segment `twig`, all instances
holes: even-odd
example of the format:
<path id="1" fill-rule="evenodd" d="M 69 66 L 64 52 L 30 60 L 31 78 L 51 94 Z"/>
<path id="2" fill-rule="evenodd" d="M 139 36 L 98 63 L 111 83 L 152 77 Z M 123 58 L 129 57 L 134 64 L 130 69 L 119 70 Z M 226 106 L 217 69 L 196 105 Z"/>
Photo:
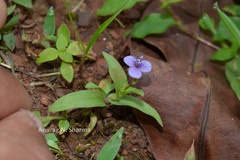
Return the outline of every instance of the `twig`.
<path id="1" fill-rule="evenodd" d="M 0 65 L 6 68 L 11 70 L 11 66 L 8 65 L 3 63 L 0 63 Z"/>
<path id="2" fill-rule="evenodd" d="M 41 77 L 45 77 L 54 76 L 61 75 L 61 73 L 59 72 L 55 72 L 51 73 L 48 73 L 40 75 L 35 76 L 39 78 Z"/>
<path id="3" fill-rule="evenodd" d="M 27 25 L 23 25 L 23 24 L 19 26 L 23 29 L 27 29 L 31 28 L 35 26 L 37 22 L 35 19 L 31 24 Z"/>
<path id="4" fill-rule="evenodd" d="M 71 10 L 71 13 L 75 13 L 77 10 L 77 9 L 81 7 L 81 6 L 84 1 L 85 0 L 81 0 L 77 5 L 76 7 Z"/>

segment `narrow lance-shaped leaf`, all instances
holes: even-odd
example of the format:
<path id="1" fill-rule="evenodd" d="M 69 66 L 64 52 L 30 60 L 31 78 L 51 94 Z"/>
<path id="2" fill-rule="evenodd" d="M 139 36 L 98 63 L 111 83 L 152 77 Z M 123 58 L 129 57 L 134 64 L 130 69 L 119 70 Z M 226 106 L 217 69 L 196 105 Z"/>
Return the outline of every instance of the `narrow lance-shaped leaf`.
<path id="1" fill-rule="evenodd" d="M 92 111 L 90 117 L 90 122 L 87 128 L 88 129 L 84 134 L 85 138 L 90 132 L 91 134 L 92 129 L 93 130 L 97 123 L 97 117 Z"/>
<path id="2" fill-rule="evenodd" d="M 170 27 L 174 25 L 176 25 L 176 23 L 172 16 L 169 13 L 161 14 L 154 13 L 147 16 L 141 21 L 135 24 L 133 28 L 132 28 L 130 32 L 132 33 L 132 37 L 139 38 L 143 38 L 147 36 L 147 35 L 154 34 L 159 34 L 164 32 Z"/>
<path id="3" fill-rule="evenodd" d="M 9 31 L 17 24 L 19 17 L 19 15 L 17 14 L 13 16 L 7 23 L 3 28 L 3 30 L 2 28 L 3 32 L 5 32 Z"/>
<path id="4" fill-rule="evenodd" d="M 7 8 L 7 16 L 8 16 L 15 10 L 16 6 L 17 5 L 13 5 Z"/>
<path id="5" fill-rule="evenodd" d="M 29 8 L 33 8 L 31 0 L 12 0 L 12 2 L 13 2 L 24 7 Z"/>
<path id="6" fill-rule="evenodd" d="M 52 36 L 54 35 L 55 31 L 55 20 L 54 11 L 53 7 L 50 7 L 47 15 L 45 19 L 43 30 L 44 30 L 44 35 L 45 37 Z"/>
<path id="7" fill-rule="evenodd" d="M 156 121 L 160 124 L 158 125 L 163 126 L 162 120 L 161 119 L 157 111 L 145 102 L 139 99 L 132 96 L 126 95 L 122 97 L 118 100 L 111 100 L 111 99 L 110 97 L 110 102 L 115 105 L 125 106 L 129 106 L 135 108 L 148 115 L 151 116 L 156 119 Z"/>
<path id="8" fill-rule="evenodd" d="M 201 27 L 202 28 L 206 30 L 208 30 L 212 32 L 214 35 L 216 32 L 215 27 L 215 23 L 213 19 L 208 16 L 208 14 L 204 13 L 200 20 L 199 19 L 199 24 Z"/>
<path id="9" fill-rule="evenodd" d="M 230 33 L 238 43 L 240 46 L 240 32 L 236 26 L 227 15 L 220 10 L 217 4 L 217 1 L 214 5 L 215 8 L 216 6 L 219 15 L 225 26 Z"/>
<path id="10" fill-rule="evenodd" d="M 164 9 L 165 8 L 171 4 L 178 3 L 183 1 L 185 0 L 167 0 L 161 5 L 160 9 Z"/>
<path id="11" fill-rule="evenodd" d="M 12 51 L 14 50 L 15 46 L 15 37 L 13 33 L 14 32 L 10 32 L 3 34 L 3 39 L 7 47 Z"/>
<path id="12" fill-rule="evenodd" d="M 122 1 L 116 0 L 106 0 L 106 1 L 102 6 L 98 12 L 97 11 L 96 16 L 102 16 L 111 15 L 115 13 L 119 7 L 120 6 L 124 5 L 125 2 L 126 4 L 127 0 L 120 0 Z M 148 0 L 131 0 L 128 5 L 126 5 L 127 6 L 123 9 L 128 9 L 133 7 L 137 2 L 143 2 Z"/>
<path id="13" fill-rule="evenodd" d="M 114 83 L 116 91 L 116 93 L 118 97 L 120 96 L 120 92 L 123 87 L 128 84 L 127 77 L 122 67 L 116 59 L 110 55 L 105 52 L 103 52 L 103 55 L 107 62 L 108 63 L 109 73 Z"/>
<path id="14" fill-rule="evenodd" d="M 104 107 L 107 105 L 104 103 L 104 99 L 99 92 L 100 91 L 92 90 L 82 90 L 84 91 L 79 91 L 68 94 L 60 98 L 52 104 L 52 105 L 49 109 L 50 112 L 55 112 L 64 111 L 70 109 L 79 108 L 83 108 L 100 107 Z"/>
<path id="15" fill-rule="evenodd" d="M 121 6 L 123 7 L 119 8 L 119 10 L 117 10 L 115 14 L 104 22 L 98 29 L 94 34 L 89 42 L 87 47 L 85 51 L 85 53 L 88 53 L 97 39 L 101 34 L 107 27 L 119 14 L 127 5 L 131 0 L 127 0 L 125 4 Z"/>
<path id="16" fill-rule="evenodd" d="M 106 143 L 100 152 L 98 156 L 97 160 L 113 160 L 118 152 L 119 149 L 121 145 L 122 140 L 123 128 L 120 129 L 112 136 L 110 141 Z"/>

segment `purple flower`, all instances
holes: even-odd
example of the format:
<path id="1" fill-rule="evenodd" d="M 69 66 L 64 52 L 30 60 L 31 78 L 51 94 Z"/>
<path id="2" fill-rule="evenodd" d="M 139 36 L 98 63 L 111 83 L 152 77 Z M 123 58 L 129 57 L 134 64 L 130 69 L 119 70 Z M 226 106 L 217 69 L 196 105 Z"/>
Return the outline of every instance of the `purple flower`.
<path id="1" fill-rule="evenodd" d="M 133 78 L 137 79 L 141 78 L 142 74 L 142 72 L 149 72 L 152 70 L 152 66 L 151 63 L 145 60 L 143 60 L 143 56 L 142 56 L 138 59 L 132 56 L 125 56 L 127 57 L 123 57 L 125 58 L 123 59 L 126 64 L 130 67 L 128 71 L 129 76 L 131 76 Z"/>

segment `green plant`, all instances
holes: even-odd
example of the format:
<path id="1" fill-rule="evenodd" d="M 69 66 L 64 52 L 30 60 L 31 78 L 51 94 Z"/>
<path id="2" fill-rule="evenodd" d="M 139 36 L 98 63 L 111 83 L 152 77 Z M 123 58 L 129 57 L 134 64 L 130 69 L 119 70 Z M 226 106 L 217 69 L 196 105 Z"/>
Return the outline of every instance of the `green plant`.
<path id="1" fill-rule="evenodd" d="M 240 18 L 238 17 L 229 17 L 223 12 L 218 8 L 217 3 L 215 3 L 213 8 L 216 8 L 218 13 L 221 20 L 219 24 L 215 30 L 215 23 L 213 19 L 211 18 L 206 14 L 205 13 L 199 21 L 199 24 L 203 29 L 208 30 L 212 33 L 213 37 L 213 41 L 218 42 L 221 46 L 221 48 L 215 52 L 215 53 L 211 58 L 212 61 L 216 61 L 223 62 L 226 64 L 225 73 L 228 80 L 233 90 L 237 96 L 240 101 L 240 80 L 239 82 L 240 72 L 239 68 L 240 66 L 239 52 L 240 42 L 240 30 L 239 32 L 240 26 Z M 236 6 L 231 6 L 229 7 L 225 7 L 225 11 L 226 10 L 236 16 L 235 11 L 238 7 Z"/>
<path id="2" fill-rule="evenodd" d="M 73 22 L 69 8 L 66 0 L 65 1 L 66 6 L 69 16 L 70 20 L 74 29 L 75 33 L 78 38 L 79 43 L 75 41 L 70 40 L 70 32 L 66 24 L 62 24 L 59 28 L 57 32 L 57 36 L 58 37 L 54 36 L 55 28 L 55 21 L 53 8 L 50 8 L 45 20 L 44 25 L 44 31 L 45 39 L 44 39 L 40 42 L 45 45 L 44 46 L 48 47 L 40 53 L 38 58 L 36 62 L 37 64 L 55 60 L 59 57 L 62 61 L 60 69 L 60 73 L 56 73 L 62 75 L 64 79 L 71 83 L 73 79 L 74 75 L 73 62 L 73 56 L 81 55 L 81 59 L 79 67 L 79 72 L 81 73 L 82 68 L 85 62 L 86 58 L 92 57 L 88 54 L 92 47 L 95 42 L 100 35 L 107 27 L 117 16 L 131 0 L 127 0 L 127 1 L 121 8 L 117 10 L 115 14 L 103 23 L 94 34 L 90 40 L 86 48 L 85 47 L 78 34 L 76 30 L 76 28 Z M 50 46 L 50 44 L 45 40 L 49 40 L 56 41 L 56 49 L 48 46 Z"/>
<path id="3" fill-rule="evenodd" d="M 122 140 L 123 128 L 120 129 L 112 136 L 110 141 L 106 143 L 100 152 L 97 158 L 97 160 L 113 160 L 117 154 L 118 151 L 121 145 Z"/>
<path id="4" fill-rule="evenodd" d="M 64 78 L 66 80 L 70 83 L 72 82 L 74 74 L 74 70 L 72 65 L 73 63 L 73 56 L 81 55 L 81 51 L 80 49 L 77 41 L 70 42 L 70 32 L 66 24 L 63 24 L 58 28 L 57 33 L 56 48 L 52 48 L 52 47 L 47 48 L 40 53 L 39 56 L 36 61 L 37 64 L 55 60 L 56 59 L 59 57 L 62 60 L 60 70 L 61 74 Z"/>
<path id="5" fill-rule="evenodd" d="M 7 10 L 7 18 L 8 20 L 4 26 L 0 31 L 0 40 L 4 42 L 3 46 L 0 46 L 0 49 L 3 50 L 7 51 L 10 55 L 11 58 L 11 52 L 10 52 L 7 50 L 13 51 L 15 48 L 15 37 L 12 31 L 12 30 L 16 25 L 18 23 L 19 15 L 18 13 L 13 13 L 16 8 L 16 5 L 17 4 L 22 6 L 28 8 L 32 8 L 32 4 L 31 0 L 12 0 L 12 2 L 16 3 L 16 4 L 8 7 Z M 12 71 L 14 71 L 13 67 L 13 63 L 11 62 L 12 63 L 11 65 Z M 2 61 L 0 56 L 0 58 L 0 64 Z"/>
<path id="6" fill-rule="evenodd" d="M 103 55 L 108 63 L 109 68 L 109 72 L 113 83 L 111 81 L 105 82 L 104 88 L 92 82 L 90 82 L 84 87 L 91 90 L 84 90 L 71 93 L 62 97 L 53 103 L 49 110 L 50 112 L 54 112 L 65 111 L 69 109 L 78 108 L 104 107 L 105 107 L 111 104 L 121 106 L 129 106 L 137 109 L 144 113 L 149 115 L 156 119 L 156 120 L 161 126 L 163 125 L 160 117 L 156 110 L 143 101 L 128 94 L 132 93 L 137 94 L 143 96 L 143 91 L 133 87 L 129 83 L 128 85 L 127 77 L 124 71 L 118 61 L 108 54 L 103 51 Z M 115 89 L 115 93 L 111 92 Z"/>

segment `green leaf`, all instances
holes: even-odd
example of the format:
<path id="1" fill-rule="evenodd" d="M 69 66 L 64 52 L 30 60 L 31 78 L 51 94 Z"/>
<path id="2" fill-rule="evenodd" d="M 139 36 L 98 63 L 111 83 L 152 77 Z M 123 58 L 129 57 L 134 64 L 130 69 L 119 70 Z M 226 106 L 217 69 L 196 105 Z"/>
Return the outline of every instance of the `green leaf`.
<path id="1" fill-rule="evenodd" d="M 123 87 L 127 84 L 128 84 L 127 77 L 122 67 L 119 63 L 114 57 L 110 55 L 105 52 L 103 52 L 103 55 L 107 62 L 108 63 L 109 73 L 114 83 L 115 89 L 116 89 L 116 93 L 118 97 L 120 96 L 120 92 Z"/>
<path id="2" fill-rule="evenodd" d="M 67 46 L 68 46 L 68 42 L 66 38 L 62 33 L 60 36 L 59 35 L 56 43 L 56 47 L 58 51 L 65 51 Z"/>
<path id="3" fill-rule="evenodd" d="M 58 147 L 57 143 L 52 140 L 46 140 L 47 143 L 49 147 L 54 149 L 57 150 L 57 151 L 62 153 L 61 149 Z"/>
<path id="4" fill-rule="evenodd" d="M 132 96 L 126 95 L 117 100 L 111 100 L 111 96 L 110 98 L 110 102 L 115 105 L 125 106 L 129 106 L 135 108 L 148 115 L 151 116 L 156 119 L 156 121 L 160 124 L 158 125 L 163 126 L 162 120 L 161 119 L 157 111 L 145 102 L 140 100 L 139 99 Z"/>
<path id="5" fill-rule="evenodd" d="M 37 64 L 43 63 L 45 62 L 52 61 L 58 58 L 58 51 L 54 48 L 46 48 L 48 49 L 44 49 L 38 56 L 39 56 L 36 61 Z"/>
<path id="6" fill-rule="evenodd" d="M 9 33 L 4 33 L 3 35 L 3 39 L 7 47 L 12 51 L 14 50 L 15 46 L 15 37 L 13 33 L 14 32 L 7 32 Z"/>
<path id="7" fill-rule="evenodd" d="M 104 102 L 104 98 L 102 97 L 100 92 L 95 90 L 81 90 L 83 91 L 79 91 L 68 94 L 60 98 L 52 104 L 52 105 L 49 109 L 50 112 L 55 112 L 64 111 L 70 109 L 78 108 L 82 108 L 101 107 L 105 107 L 106 105 Z"/>
<path id="8" fill-rule="evenodd" d="M 49 39 L 48 40 L 56 42 L 57 40 L 57 36 L 53 36 L 51 35 L 45 38 Z"/>
<path id="9" fill-rule="evenodd" d="M 106 98 L 107 95 L 106 94 L 104 90 L 99 86 L 92 82 L 90 82 L 86 84 L 85 88 L 90 89 L 99 89 L 101 92 L 103 97 Z"/>
<path id="10" fill-rule="evenodd" d="M 57 37 L 59 38 L 61 34 L 66 38 L 68 44 L 70 40 L 70 32 L 66 24 L 62 24 L 58 29 L 57 33 Z"/>
<path id="11" fill-rule="evenodd" d="M 72 82 L 74 75 L 74 71 L 72 65 L 72 64 L 64 62 L 62 62 L 60 68 L 61 74 L 65 80 L 69 82 L 70 84 Z"/>
<path id="12" fill-rule="evenodd" d="M 42 122 L 44 127 L 45 127 L 52 121 L 46 118 L 49 118 L 47 117 L 42 117 L 39 111 L 33 111 L 34 114 L 39 117 L 39 118 Z"/>
<path id="13" fill-rule="evenodd" d="M 47 15 L 46 16 L 43 28 L 44 32 L 44 36 L 46 37 L 51 36 L 53 36 L 55 32 L 55 20 L 54 11 L 53 7 L 50 7 Z"/>
<path id="14" fill-rule="evenodd" d="M 112 91 L 115 89 L 114 84 L 113 84 L 111 79 L 110 78 L 108 79 L 102 79 L 99 84 L 99 88 L 100 86 L 104 91 L 106 94 L 107 95 Z"/>
<path id="15" fill-rule="evenodd" d="M 50 48 L 51 47 L 49 42 L 45 40 L 41 40 L 41 44 L 46 48 Z"/>
<path id="16" fill-rule="evenodd" d="M 67 52 L 72 55 L 76 56 L 77 55 L 82 55 L 82 54 L 81 50 L 77 41 L 73 41 L 75 42 L 70 43 L 67 49 Z"/>
<path id="17" fill-rule="evenodd" d="M 199 23 L 200 27 L 206 30 L 208 30 L 212 32 L 214 35 L 216 33 L 215 26 L 215 21 L 211 18 L 207 15 L 209 14 L 204 13 L 200 20 L 199 19 Z"/>
<path id="18" fill-rule="evenodd" d="M 240 16 L 240 6 L 238 5 L 229 5 L 231 6 L 227 6 L 223 8 L 224 11 L 229 13 L 233 15 L 234 16 Z"/>
<path id="19" fill-rule="evenodd" d="M 220 42 L 224 40 L 228 40 L 230 42 L 234 42 L 234 40 L 232 36 L 227 30 L 225 26 L 221 20 L 217 28 L 217 31 L 213 38 L 213 41 L 220 41 Z M 238 28 L 239 30 L 240 28 L 240 18 L 238 17 L 230 17 L 230 18 L 233 22 Z"/>
<path id="20" fill-rule="evenodd" d="M 60 120 L 58 125 L 60 130 L 59 133 L 61 135 L 67 131 L 69 129 L 70 125 L 68 121 L 69 120 Z"/>
<path id="21" fill-rule="evenodd" d="M 213 56 L 211 58 L 212 61 L 226 61 L 231 59 L 235 56 L 232 54 L 232 52 L 231 48 L 223 48 L 218 50 L 217 50 Z"/>
<path id="22" fill-rule="evenodd" d="M 235 93 L 239 100 L 240 100 L 240 57 L 239 57 L 235 58 L 235 59 L 231 61 L 226 64 L 226 69 L 225 73 L 229 82 L 231 86 L 231 87 Z"/>
<path id="23" fill-rule="evenodd" d="M 46 134 L 45 138 L 46 136 L 46 140 L 51 140 L 54 141 L 57 145 L 59 142 L 59 141 L 55 135 L 54 133 L 50 133 Z"/>
<path id="24" fill-rule="evenodd" d="M 7 8 L 7 16 L 8 16 L 15 10 L 16 6 L 17 5 L 13 5 Z"/>
<path id="25" fill-rule="evenodd" d="M 32 4 L 31 0 L 12 0 L 12 2 L 13 2 L 24 7 L 29 8 L 33 8 L 32 5 Z"/>
<path id="26" fill-rule="evenodd" d="M 178 3 L 183 1 L 185 0 L 167 0 L 161 5 L 160 9 L 164 9 L 165 8 L 171 4 Z"/>
<path id="27" fill-rule="evenodd" d="M 131 30 L 130 32 L 132 33 L 132 37 L 139 38 L 143 38 L 147 36 L 147 35 L 154 34 L 159 34 L 164 32 L 170 27 L 174 25 L 176 25 L 176 23 L 172 16 L 169 13 L 161 14 L 154 13 L 147 16 L 141 21 L 135 24 Z"/>
<path id="28" fill-rule="evenodd" d="M 240 32 L 237 27 L 228 16 L 219 9 L 217 5 L 217 1 L 214 5 L 217 9 L 219 15 L 222 21 L 226 28 L 229 32 L 234 38 L 237 42 L 239 46 L 240 44 Z"/>
<path id="29" fill-rule="evenodd" d="M 3 28 L 2 30 L 3 32 L 7 32 L 11 30 L 17 23 L 19 18 L 19 15 L 17 14 L 13 16 L 7 23 Z"/>
<path id="30" fill-rule="evenodd" d="M 111 15 L 115 13 L 119 8 L 119 6 L 123 6 L 128 0 L 120 0 L 122 1 L 116 0 L 106 0 L 106 1 L 102 6 L 98 12 L 97 11 L 96 16 L 102 16 Z M 127 4 L 125 8 L 124 6 L 124 9 L 128 9 L 133 7 L 137 2 L 144 2 L 148 0 L 131 0 L 128 5 Z"/>
<path id="31" fill-rule="evenodd" d="M 123 128 L 121 128 L 112 136 L 110 141 L 106 143 L 100 152 L 98 156 L 97 160 L 113 160 L 117 154 L 119 149 L 121 145 L 122 140 Z"/>
<path id="32" fill-rule="evenodd" d="M 65 51 L 61 52 L 58 52 L 59 56 L 61 59 L 62 60 L 65 62 L 72 63 L 73 61 L 73 56 L 67 52 Z"/>
<path id="33" fill-rule="evenodd" d="M 87 130 L 84 134 L 85 138 L 90 132 L 91 134 L 92 129 L 93 130 L 97 123 L 97 117 L 92 111 L 90 117 L 90 122 L 87 128 Z"/>
<path id="34" fill-rule="evenodd" d="M 0 65 L 2 61 L 1 57 L 0 56 Z"/>
<path id="35" fill-rule="evenodd" d="M 144 96 L 144 92 L 141 90 L 133 87 L 129 87 L 125 90 L 124 94 L 129 94 L 133 93 L 141 96 Z"/>
<path id="36" fill-rule="evenodd" d="M 127 0 L 127 2 L 122 5 L 122 7 L 117 10 L 115 14 L 104 22 L 98 29 L 94 34 L 89 42 L 87 47 L 85 51 L 85 53 L 88 53 L 97 39 L 101 34 L 108 26 L 115 18 L 116 20 L 116 18 L 125 7 L 126 6 L 127 6 L 130 1 L 131 3 L 131 0 Z M 123 1 L 118 1 L 118 3 L 120 3 Z"/>

